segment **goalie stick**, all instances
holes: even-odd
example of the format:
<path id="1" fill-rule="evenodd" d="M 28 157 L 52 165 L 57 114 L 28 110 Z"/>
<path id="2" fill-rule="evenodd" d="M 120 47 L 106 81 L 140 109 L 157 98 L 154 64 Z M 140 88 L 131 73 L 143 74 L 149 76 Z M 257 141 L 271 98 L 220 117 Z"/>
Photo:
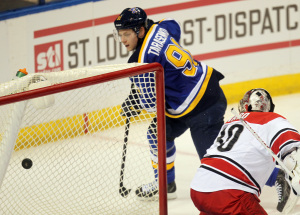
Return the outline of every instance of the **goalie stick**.
<path id="1" fill-rule="evenodd" d="M 127 117 L 126 120 L 125 130 L 124 139 L 123 149 L 122 156 L 121 168 L 120 175 L 119 192 L 121 196 L 125 198 L 126 197 L 128 196 L 131 190 L 126 188 L 123 183 L 125 168 L 125 163 L 127 151 L 127 147 L 129 131 L 130 123 L 130 117 Z"/>

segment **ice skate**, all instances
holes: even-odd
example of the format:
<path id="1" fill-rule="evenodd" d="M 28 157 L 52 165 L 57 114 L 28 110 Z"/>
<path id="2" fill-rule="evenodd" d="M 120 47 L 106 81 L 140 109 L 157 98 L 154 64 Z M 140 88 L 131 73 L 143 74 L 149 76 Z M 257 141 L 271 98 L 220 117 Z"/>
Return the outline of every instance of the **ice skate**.
<path id="1" fill-rule="evenodd" d="M 136 196 L 141 200 L 158 199 L 158 183 L 155 179 L 155 181 L 145 184 L 142 185 L 136 189 Z M 177 198 L 176 189 L 176 185 L 175 181 L 168 184 L 167 191 L 167 196 L 168 200 L 175 199 Z"/>

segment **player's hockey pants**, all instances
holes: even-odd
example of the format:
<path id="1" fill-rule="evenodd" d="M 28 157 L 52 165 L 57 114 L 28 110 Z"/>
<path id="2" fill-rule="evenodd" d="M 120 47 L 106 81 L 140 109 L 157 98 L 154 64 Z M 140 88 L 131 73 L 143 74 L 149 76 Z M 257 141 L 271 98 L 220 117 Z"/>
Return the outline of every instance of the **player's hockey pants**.
<path id="1" fill-rule="evenodd" d="M 183 134 L 186 130 L 190 129 L 191 135 L 200 160 L 205 155 L 206 151 L 213 143 L 219 132 L 221 128 L 224 123 L 224 116 L 227 106 L 227 101 L 222 91 L 219 100 L 213 105 L 204 111 L 198 112 L 193 111 L 185 116 L 178 118 L 174 118 L 166 117 L 166 121 L 167 157 L 167 176 L 168 184 L 175 180 L 175 169 L 174 164 L 176 148 L 174 142 L 175 139 Z M 148 130 L 148 138 L 150 145 L 150 150 L 151 152 L 154 170 L 157 176 L 157 158 L 156 156 L 157 148 L 155 134 L 156 136 L 156 130 L 154 130 L 154 125 L 152 122 Z M 156 123 L 156 118 L 152 120 Z"/>

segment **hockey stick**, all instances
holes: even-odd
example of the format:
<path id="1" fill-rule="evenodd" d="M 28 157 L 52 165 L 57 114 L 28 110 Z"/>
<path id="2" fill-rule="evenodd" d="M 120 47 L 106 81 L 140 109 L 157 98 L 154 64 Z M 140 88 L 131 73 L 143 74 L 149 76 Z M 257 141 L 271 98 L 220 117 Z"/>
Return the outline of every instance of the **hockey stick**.
<path id="1" fill-rule="evenodd" d="M 130 117 L 127 117 L 126 120 L 125 130 L 124 139 L 123 149 L 122 156 L 122 161 L 121 166 L 120 177 L 119 192 L 121 196 L 125 198 L 126 197 L 128 196 L 131 190 L 126 188 L 123 183 L 125 168 L 125 164 L 127 149 L 128 137 L 129 133 L 130 121 Z"/>
<path id="2" fill-rule="evenodd" d="M 234 109 L 233 107 L 231 110 L 231 111 L 235 116 L 238 120 L 239 119 L 242 123 L 252 134 L 265 148 L 272 156 L 277 162 L 286 172 L 291 178 L 294 178 L 295 176 L 285 165 L 276 155 L 266 144 L 260 137 L 248 124 Z"/>

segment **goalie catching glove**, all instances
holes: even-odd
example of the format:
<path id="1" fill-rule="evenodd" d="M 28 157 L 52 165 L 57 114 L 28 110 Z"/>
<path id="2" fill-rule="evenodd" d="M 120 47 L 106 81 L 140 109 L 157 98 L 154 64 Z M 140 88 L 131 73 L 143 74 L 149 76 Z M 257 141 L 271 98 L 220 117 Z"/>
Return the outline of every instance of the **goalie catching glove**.
<path id="1" fill-rule="evenodd" d="M 292 153 L 288 155 L 284 158 L 283 162 L 286 166 L 294 175 L 294 176 L 292 179 L 286 175 L 288 177 L 287 180 L 293 189 L 294 193 L 298 196 L 300 196 L 300 151 L 298 147 L 297 149 L 292 152 Z"/>
<path id="2" fill-rule="evenodd" d="M 122 110 L 120 114 L 122 116 L 133 117 L 139 115 L 142 109 L 141 105 L 140 104 L 139 93 L 138 89 L 133 82 L 131 85 L 131 90 L 129 95 L 126 99 L 121 106 Z"/>

